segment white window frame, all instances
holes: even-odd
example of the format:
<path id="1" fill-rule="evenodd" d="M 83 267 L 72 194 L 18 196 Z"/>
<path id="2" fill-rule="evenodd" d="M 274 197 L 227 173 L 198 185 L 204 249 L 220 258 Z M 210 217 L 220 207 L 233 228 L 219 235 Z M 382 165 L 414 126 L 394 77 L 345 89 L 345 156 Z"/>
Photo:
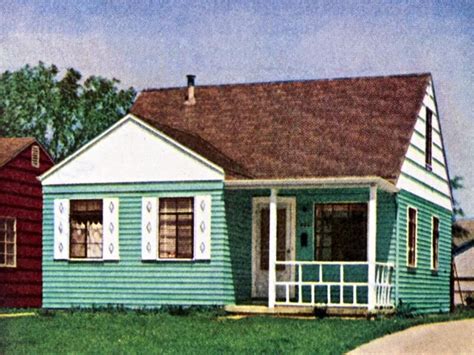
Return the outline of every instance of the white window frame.
<path id="1" fill-rule="evenodd" d="M 73 257 L 71 254 L 72 237 L 71 224 L 71 216 L 72 204 L 74 201 L 95 200 L 99 200 L 103 203 L 104 198 L 70 198 L 69 201 L 69 222 L 68 226 L 69 230 L 69 261 L 92 262 L 99 262 L 103 261 L 104 251 L 104 231 L 105 227 L 104 224 L 103 211 L 102 207 L 102 229 L 103 227 L 102 234 L 102 255 L 100 258 L 80 257 Z M 87 234 L 86 237 L 87 239 Z"/>
<path id="2" fill-rule="evenodd" d="M 0 264 L 0 268 L 16 268 L 17 266 L 17 219 L 14 217 L 1 216 L 0 219 L 11 220 L 13 220 L 13 224 L 14 240 L 14 251 L 13 256 L 14 256 L 13 260 L 14 260 L 13 264 L 7 264 L 6 243 L 5 241 L 5 262 L 2 264 Z"/>
<path id="3" fill-rule="evenodd" d="M 212 255 L 212 198 L 212 194 L 205 194 L 175 193 L 177 194 L 151 195 L 142 196 L 141 224 L 141 260 L 144 262 L 151 262 L 155 261 L 164 262 L 207 262 L 211 261 Z M 193 249 L 191 258 L 160 258 L 159 249 L 159 212 L 160 200 L 167 198 L 190 198 L 193 202 Z M 146 204 L 152 203 L 156 204 L 156 218 L 149 215 L 150 211 L 146 211 Z"/>
<path id="4" fill-rule="evenodd" d="M 430 254 L 431 258 L 430 263 L 432 272 L 433 271 L 437 271 L 439 270 L 439 252 L 440 232 L 440 227 L 441 221 L 438 215 L 432 215 L 431 218 L 431 228 L 430 232 L 431 240 L 430 242 L 431 246 L 431 252 Z M 437 264 L 436 268 L 433 263 L 434 251 L 434 245 L 433 240 L 434 234 L 433 236 L 434 226 L 434 220 L 437 219 L 438 221 L 438 241 L 437 248 L 438 246 L 437 255 Z"/>
<path id="5" fill-rule="evenodd" d="M 156 235 L 157 249 L 157 261 L 163 261 L 178 262 L 183 261 L 187 262 L 195 260 L 195 255 L 194 248 L 195 238 L 194 223 L 195 213 L 194 202 L 196 196 L 192 195 L 187 195 L 183 196 L 157 196 L 158 202 L 158 207 L 157 209 L 158 219 Z M 165 199 L 178 199 L 180 198 L 192 198 L 192 208 L 193 222 L 192 231 L 193 235 L 192 240 L 193 238 L 192 251 L 192 258 L 160 258 L 160 207 L 161 203 L 160 200 Z"/>
<path id="6" fill-rule="evenodd" d="M 429 107 L 425 107 L 425 133 L 424 131 L 425 137 L 425 169 L 432 172 L 433 162 L 433 119 L 434 113 Z M 430 158 L 428 163 L 427 159 L 428 161 L 428 145 L 430 148 Z M 428 120 L 429 112 L 431 116 L 430 119 L 430 125 L 428 125 Z M 428 142 L 428 129 L 430 136 L 431 142 Z"/>
<path id="7" fill-rule="evenodd" d="M 114 224 L 113 228 L 117 230 L 120 228 L 120 222 L 117 215 L 117 221 L 111 221 L 105 217 L 105 209 L 109 207 L 104 205 L 106 202 L 115 200 L 115 208 L 119 209 L 119 198 L 104 197 L 100 198 L 73 198 L 69 199 L 69 214 L 68 219 L 69 237 L 69 248 L 67 260 L 73 262 L 98 262 L 119 261 L 120 258 L 119 253 L 119 231 L 116 231 L 118 239 L 114 240 L 107 235 L 113 233 L 106 230 L 109 226 L 106 222 L 113 222 L 110 224 Z M 75 257 L 71 257 L 71 240 L 72 236 L 71 229 L 71 207 L 71 202 L 79 200 L 100 200 L 102 204 L 102 256 L 99 258 L 83 257 L 85 258 Z M 108 256 L 106 258 L 106 253 L 109 251 L 106 242 L 113 244 L 112 247 L 114 252 L 110 251 Z"/>
<path id="8" fill-rule="evenodd" d="M 408 268 L 415 268 L 417 267 L 418 257 L 418 227 L 419 223 L 418 222 L 419 216 L 418 209 L 414 207 L 409 205 L 406 209 L 406 264 Z M 410 264 L 409 256 L 410 250 L 409 248 L 410 244 L 410 237 L 409 233 L 410 223 L 409 213 L 410 209 L 414 210 L 416 214 L 415 225 L 415 262 L 414 264 Z"/>

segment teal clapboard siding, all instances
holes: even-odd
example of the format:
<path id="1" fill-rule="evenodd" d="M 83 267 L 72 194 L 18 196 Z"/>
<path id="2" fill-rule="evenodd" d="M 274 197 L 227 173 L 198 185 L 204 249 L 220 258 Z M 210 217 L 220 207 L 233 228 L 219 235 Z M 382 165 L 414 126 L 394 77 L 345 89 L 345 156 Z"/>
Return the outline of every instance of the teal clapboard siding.
<path id="1" fill-rule="evenodd" d="M 450 279 L 451 257 L 451 211 L 429 202 L 410 193 L 402 190 L 397 195 L 399 210 L 399 297 L 403 304 L 407 304 L 418 313 L 448 312 L 450 305 Z M 417 209 L 417 266 L 413 268 L 407 266 L 407 213 L 408 207 L 413 207 Z M 431 271 L 431 223 L 433 216 L 438 217 L 440 221 L 439 250 L 439 266 L 438 271 Z"/>
<path id="2" fill-rule="evenodd" d="M 55 186 L 44 186 L 43 253 L 43 306 L 47 308 L 63 308 L 77 306 L 89 306 L 122 305 L 128 307 L 156 307 L 162 305 L 220 305 L 234 302 L 234 286 L 227 273 L 232 270 L 227 239 L 223 186 L 222 182 L 200 182 L 196 183 L 173 183 Z M 145 262 L 141 260 L 141 196 L 190 196 L 199 194 L 212 194 L 212 240 L 211 261 L 159 261 Z M 76 199 L 81 198 L 103 198 L 117 196 L 120 200 L 119 216 L 120 220 L 120 260 L 99 262 L 89 261 L 53 261 L 53 205 L 56 198 Z"/>
<path id="3" fill-rule="evenodd" d="M 247 302 L 251 297 L 252 279 L 251 269 L 252 259 L 252 197 L 270 196 L 269 190 L 225 190 L 221 182 L 173 183 L 96 185 L 50 186 L 44 187 L 43 280 L 43 306 L 47 308 L 64 308 L 75 306 L 123 305 L 129 307 L 157 307 L 163 305 L 218 305 Z M 405 191 L 394 195 L 379 190 L 377 197 L 377 261 L 397 264 L 399 282 L 398 291 L 400 299 L 420 312 L 448 311 L 449 307 L 450 226 L 451 212 Z M 141 257 L 141 197 L 146 196 L 190 196 L 199 194 L 212 194 L 212 246 L 211 261 L 162 261 L 142 262 Z M 101 198 L 117 196 L 120 200 L 120 260 L 116 262 L 68 261 L 53 261 L 53 204 L 55 198 Z M 314 203 L 368 202 L 369 188 L 341 189 L 321 189 L 281 190 L 278 195 L 296 197 L 296 260 L 314 260 Z M 418 209 L 418 265 L 416 269 L 406 267 L 406 212 L 408 204 Z M 439 272 L 431 272 L 431 218 L 435 214 L 440 220 L 440 243 Z M 367 281 L 367 267 L 356 267 L 347 271 L 347 277 L 355 281 Z M 324 278 L 338 280 L 338 271 L 327 269 Z M 308 269 L 304 276 L 306 280 L 313 279 L 318 271 Z M 308 245 L 302 247 L 300 237 L 302 233 L 308 234 Z M 397 230 L 399 237 L 398 264 L 396 260 L 397 251 Z M 367 297 L 362 289 L 360 303 Z M 397 227 L 397 203 L 399 223 Z"/>
<path id="4" fill-rule="evenodd" d="M 252 195 L 247 191 L 239 191 L 225 190 L 226 219 L 228 234 L 228 248 L 231 268 L 226 270 L 226 278 L 231 280 L 234 289 L 236 302 L 245 302 L 251 298 L 252 275 L 251 276 L 252 262 Z"/>

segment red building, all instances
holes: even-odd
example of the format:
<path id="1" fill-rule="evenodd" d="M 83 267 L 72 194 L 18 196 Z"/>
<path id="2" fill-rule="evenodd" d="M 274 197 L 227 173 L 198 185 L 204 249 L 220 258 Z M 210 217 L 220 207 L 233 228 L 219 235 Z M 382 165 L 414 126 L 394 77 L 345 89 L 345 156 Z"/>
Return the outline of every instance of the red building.
<path id="1" fill-rule="evenodd" d="M 42 303 L 42 189 L 37 177 L 50 168 L 53 164 L 51 157 L 38 143 L 34 138 L 0 138 L 0 307 L 41 307 Z"/>

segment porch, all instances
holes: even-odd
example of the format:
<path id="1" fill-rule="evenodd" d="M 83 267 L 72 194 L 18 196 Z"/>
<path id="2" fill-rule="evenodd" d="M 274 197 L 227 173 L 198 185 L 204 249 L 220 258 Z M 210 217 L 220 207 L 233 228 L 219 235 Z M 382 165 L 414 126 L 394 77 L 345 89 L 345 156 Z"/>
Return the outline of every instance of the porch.
<path id="1" fill-rule="evenodd" d="M 300 186 L 270 187 L 270 196 L 263 198 L 261 186 L 258 192 L 251 194 L 252 208 L 252 267 L 251 274 L 252 284 L 251 297 L 236 303 L 239 305 L 226 307 L 229 312 L 244 313 L 293 314 L 314 314 L 314 308 L 320 308 L 331 314 L 361 315 L 369 313 L 393 311 L 394 305 L 395 264 L 393 259 L 389 257 L 393 233 L 387 232 L 384 237 L 386 241 L 377 246 L 378 217 L 377 212 L 377 190 L 382 190 L 393 195 L 395 188 L 387 182 L 376 179 L 373 181 L 353 182 L 349 185 L 339 181 L 333 192 L 342 194 L 333 201 L 324 197 L 325 204 L 321 203 L 313 196 L 320 195 L 318 189 L 305 193 L 305 189 Z M 357 219 L 338 217 L 339 227 L 332 225 L 319 226 L 319 206 L 323 209 L 335 209 L 339 215 L 355 215 Z M 310 199 L 312 221 L 305 220 L 304 214 L 309 208 L 300 203 Z M 360 193 L 353 199 L 344 196 L 344 189 L 357 189 Z M 351 238 L 356 240 L 356 247 L 346 244 Z M 329 228 L 329 237 L 318 230 Z M 306 188 L 316 189 L 318 184 L 312 184 Z M 323 186 L 327 190 L 328 184 L 327 180 Z"/>

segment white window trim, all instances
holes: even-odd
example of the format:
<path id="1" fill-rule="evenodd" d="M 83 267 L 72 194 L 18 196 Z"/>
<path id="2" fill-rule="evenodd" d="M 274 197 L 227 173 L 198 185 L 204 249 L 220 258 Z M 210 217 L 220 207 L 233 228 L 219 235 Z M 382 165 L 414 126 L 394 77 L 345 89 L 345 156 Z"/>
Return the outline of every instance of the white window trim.
<path id="1" fill-rule="evenodd" d="M 195 259 L 194 246 L 195 238 L 194 225 L 193 228 L 193 248 L 192 252 L 193 254 L 192 258 L 160 258 L 160 234 L 159 220 L 160 212 L 159 207 L 160 203 L 158 203 L 158 209 L 157 213 L 158 215 L 158 222 L 156 234 L 157 244 L 157 261 L 164 262 L 188 262 L 199 261 Z M 193 223 L 195 216 L 194 204 L 194 200 L 197 195 L 175 195 L 169 196 L 165 195 L 163 196 L 157 196 L 158 202 L 160 199 L 171 198 L 171 199 L 178 198 L 192 198 L 193 202 L 192 204 L 193 208 Z"/>
<path id="2" fill-rule="evenodd" d="M 120 259 L 112 259 L 104 258 L 105 249 L 104 242 L 105 239 L 104 234 L 105 234 L 103 229 L 102 235 L 102 258 L 93 258 L 87 257 L 81 258 L 75 257 L 71 257 L 71 250 L 70 252 L 72 235 L 69 231 L 69 257 L 66 261 L 70 262 L 86 263 L 90 262 L 94 263 L 107 262 L 116 262 Z M 70 205 L 72 201 L 83 200 L 101 200 L 103 205 L 105 200 L 112 197 L 103 197 L 99 198 L 69 198 Z M 103 228 L 106 228 L 104 220 L 104 207 L 102 213 L 102 222 Z M 69 221 L 68 226 L 70 232 L 71 226 L 70 221 L 71 219 L 69 214 Z M 116 227 L 116 228 L 120 227 L 120 221 Z M 118 196 L 116 200 L 119 200 Z M 116 246 L 119 247 L 119 245 Z"/>
<path id="3" fill-rule="evenodd" d="M 425 169 L 431 172 L 432 172 L 433 166 L 433 149 L 434 145 L 433 138 L 433 117 L 434 113 L 429 107 L 425 106 L 425 118 L 424 116 L 425 124 L 425 130 L 424 134 L 425 140 Z M 430 148 L 431 152 L 430 163 L 426 162 L 427 156 L 428 139 L 427 135 L 428 127 L 428 122 L 427 118 L 428 116 L 428 112 L 431 112 L 431 124 L 429 128 L 430 128 L 431 132 L 430 131 L 431 137 L 431 146 Z"/>
<path id="4" fill-rule="evenodd" d="M 14 222 L 14 228 L 13 226 L 14 232 L 14 261 L 13 265 L 8 265 L 6 262 L 7 262 L 6 253 L 5 256 L 5 263 L 4 264 L 0 264 L 0 268 L 16 268 L 17 266 L 17 220 L 15 217 L 1 216 L 0 218 L 13 220 Z"/>
<path id="5" fill-rule="evenodd" d="M 418 264 L 418 224 L 419 226 L 418 220 L 419 212 L 418 214 L 418 209 L 412 206 L 408 205 L 406 209 L 406 266 L 409 268 L 413 268 L 411 269 L 417 268 Z M 414 264 L 410 264 L 409 259 L 409 226 L 410 224 L 409 211 L 411 209 L 415 210 L 416 214 L 416 218 L 415 223 L 416 221 L 415 230 L 415 262 Z"/>
<path id="6" fill-rule="evenodd" d="M 430 234 L 431 238 L 430 242 L 431 246 L 430 260 L 431 270 L 434 271 L 438 271 L 439 269 L 439 251 L 440 231 L 440 219 L 438 215 L 432 215 L 431 218 L 431 225 Z M 433 234 L 434 221 L 435 217 L 438 221 L 438 248 L 437 259 L 438 265 L 435 269 L 433 262 L 434 253 Z"/>
<path id="7" fill-rule="evenodd" d="M 70 198 L 69 201 L 70 210 L 69 211 L 69 219 L 68 223 L 69 233 L 69 256 L 68 261 L 71 262 L 81 262 L 79 263 L 88 262 L 101 262 L 105 261 L 103 257 L 104 253 L 104 246 L 103 244 L 104 240 L 103 231 L 102 234 L 102 257 L 100 258 L 90 258 L 86 257 L 82 258 L 75 257 L 71 257 L 71 241 L 72 237 L 71 228 L 71 202 L 81 200 L 101 200 L 103 204 L 103 202 L 104 198 Z M 102 223 L 104 229 L 103 216 L 103 210 L 102 212 Z"/>

